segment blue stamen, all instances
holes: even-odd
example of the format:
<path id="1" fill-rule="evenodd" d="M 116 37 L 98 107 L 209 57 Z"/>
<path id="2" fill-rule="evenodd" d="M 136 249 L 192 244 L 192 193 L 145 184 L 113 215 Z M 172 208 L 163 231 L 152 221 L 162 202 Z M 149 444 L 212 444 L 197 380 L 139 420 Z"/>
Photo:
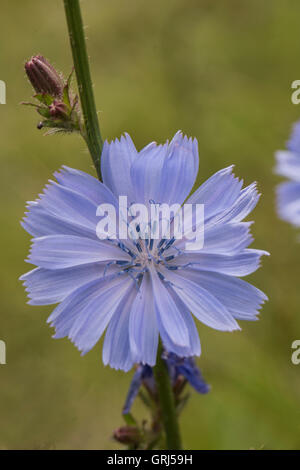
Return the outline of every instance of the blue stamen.
<path id="1" fill-rule="evenodd" d="M 166 239 L 161 239 L 158 245 L 158 249 L 162 247 L 162 245 L 168 240 Z"/>
<path id="2" fill-rule="evenodd" d="M 153 248 L 154 239 L 152 239 L 151 237 L 150 242 L 150 247 L 149 245 L 150 252 Z"/>
<path id="3" fill-rule="evenodd" d="M 142 252 L 142 249 L 138 241 L 137 243 L 136 241 L 135 245 L 140 253 Z"/>
<path id="4" fill-rule="evenodd" d="M 166 250 L 174 243 L 175 239 L 175 237 L 172 237 L 168 242 L 166 245 L 167 246 L 163 249 Z"/>

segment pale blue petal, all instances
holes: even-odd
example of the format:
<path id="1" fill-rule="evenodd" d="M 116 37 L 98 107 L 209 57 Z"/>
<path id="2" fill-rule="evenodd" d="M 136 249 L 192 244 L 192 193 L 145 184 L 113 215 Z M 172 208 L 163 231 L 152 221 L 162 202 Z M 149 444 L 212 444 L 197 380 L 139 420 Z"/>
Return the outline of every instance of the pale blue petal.
<path id="1" fill-rule="evenodd" d="M 107 288 L 102 293 L 102 295 L 98 295 L 96 299 L 92 300 L 76 320 L 69 333 L 69 337 L 83 354 L 84 354 L 94 347 L 106 328 L 120 304 L 123 305 L 135 286 L 131 278 L 126 278 L 116 286 Z"/>
<path id="2" fill-rule="evenodd" d="M 239 196 L 236 200 L 231 207 L 216 215 L 208 220 L 208 226 L 213 225 L 217 223 L 236 223 L 241 222 L 244 218 L 248 216 L 251 211 L 255 208 L 260 197 L 260 194 L 257 193 L 256 183 L 252 183 L 252 184 L 245 188 L 241 191 Z"/>
<path id="3" fill-rule="evenodd" d="M 186 202 L 189 204 L 204 204 L 204 214 L 206 219 L 232 206 L 240 194 L 241 189 L 243 182 L 237 178 L 236 179 L 232 173 L 233 166 L 220 170 L 212 176 L 196 190 Z"/>
<path id="4" fill-rule="evenodd" d="M 246 248 L 252 243 L 253 239 L 250 233 L 251 222 L 243 222 L 245 223 L 227 224 L 221 224 L 211 225 L 207 227 L 204 224 L 204 244 L 202 249 L 193 251 L 193 253 L 211 253 L 229 255 L 233 255 L 238 253 L 242 250 Z M 186 250 L 186 243 L 191 241 L 184 237 L 178 240 L 174 245 L 183 252 L 190 255 L 192 251 Z M 198 235 L 203 228 L 199 226 L 198 231 Z M 193 228 L 194 234 L 196 230 Z"/>
<path id="5" fill-rule="evenodd" d="M 277 174 L 287 177 L 295 181 L 300 182 L 300 155 L 289 151 L 278 151 L 275 155 L 277 163 L 275 170 Z"/>
<path id="6" fill-rule="evenodd" d="M 93 263 L 88 265 L 74 266 L 68 268 L 55 270 L 51 270 L 42 268 L 36 268 L 20 277 L 24 284 L 28 293 L 30 299 L 28 303 L 32 305 L 46 305 L 60 302 L 66 298 L 69 294 L 81 286 L 90 282 L 90 281 L 102 278 L 106 270 L 106 263 Z M 116 265 L 109 266 L 109 275 L 116 271 L 120 271 L 121 268 Z"/>
<path id="7" fill-rule="evenodd" d="M 31 252 L 28 258 L 29 262 L 43 268 L 50 269 L 61 269 L 95 262 L 106 261 L 130 261 L 131 257 L 126 253 L 111 242 L 99 240 L 93 240 L 86 238 L 63 235 L 52 235 L 34 239 L 32 245 Z"/>
<path id="8" fill-rule="evenodd" d="M 296 226 L 300 226 L 300 182 L 286 182 L 280 184 L 277 188 L 277 200 L 278 212 L 281 218 L 291 223 Z"/>
<path id="9" fill-rule="evenodd" d="M 131 177 L 135 192 L 135 196 L 134 201 L 141 203 L 148 204 L 153 201 L 156 203 L 166 202 L 161 200 L 161 196 L 160 187 L 162 170 L 167 150 L 167 144 L 163 145 L 157 145 L 154 142 L 148 145 L 139 153 L 138 157 L 133 164 L 131 168 Z"/>
<path id="10" fill-rule="evenodd" d="M 180 356 L 184 357 L 185 356 L 200 356 L 201 352 L 201 348 L 199 336 L 195 323 L 189 309 L 186 306 L 178 296 L 174 290 L 170 285 L 168 290 L 181 314 L 188 329 L 189 335 L 189 348 L 182 348 Z"/>
<path id="11" fill-rule="evenodd" d="M 157 320 L 167 332 L 171 340 L 175 345 L 183 347 L 190 347 L 189 331 L 181 313 L 178 309 L 175 303 L 164 284 L 159 278 L 156 270 L 150 268 L 150 272 L 157 315 Z"/>
<path id="12" fill-rule="evenodd" d="M 129 326 L 130 344 L 132 352 L 136 357 L 136 361 L 145 364 L 153 366 L 156 362 L 157 349 L 158 343 L 158 329 L 151 282 L 149 274 L 145 273 L 131 310 Z"/>
<path id="13" fill-rule="evenodd" d="M 179 131 L 174 137 L 170 144 L 158 145 L 155 143 L 150 144 L 141 151 L 131 167 L 131 176 L 136 195 L 136 201 L 147 204 L 154 201 L 155 203 L 182 204 L 192 189 L 198 170 L 198 151 L 196 141 L 183 136 Z"/>
<path id="14" fill-rule="evenodd" d="M 211 253 L 220 253 L 228 255 L 233 255 L 248 247 L 252 243 L 253 239 L 249 231 L 251 223 L 241 223 L 237 224 L 222 224 L 212 227 L 207 230 L 204 229 L 204 244 L 202 252 Z"/>
<path id="15" fill-rule="evenodd" d="M 268 255 L 270 254 L 262 250 L 246 249 L 232 256 L 220 254 L 201 253 L 201 251 L 194 253 L 192 252 L 180 255 L 169 263 L 173 266 L 188 267 L 192 267 L 196 269 L 207 271 L 212 271 L 240 277 L 248 275 L 256 271 L 260 265 L 260 260 L 262 255 Z"/>
<path id="16" fill-rule="evenodd" d="M 87 352 L 97 343 L 115 312 L 119 305 L 124 302 L 131 290 L 134 282 L 128 276 L 117 276 L 113 275 L 99 280 L 93 281 L 86 285 L 82 286 L 72 293 L 53 311 L 48 320 L 56 329 L 56 333 L 53 337 L 60 338 L 68 335 L 71 340 L 83 354 Z"/>
<path id="17" fill-rule="evenodd" d="M 126 134 L 120 138 L 120 142 L 118 139 L 109 143 L 105 141 L 103 148 L 101 159 L 101 167 L 104 184 L 117 196 L 128 196 L 128 203 L 134 202 L 134 193 L 131 181 L 130 169 L 138 154 L 136 149 L 129 135 Z"/>
<path id="18" fill-rule="evenodd" d="M 95 230 L 96 229 L 96 225 L 99 219 L 96 215 L 97 205 L 78 193 L 68 188 L 51 181 L 45 188 L 38 201 L 39 206 L 51 214 L 67 221 L 74 221 Z"/>
<path id="19" fill-rule="evenodd" d="M 180 271 L 176 274 L 172 271 L 164 270 L 165 277 L 172 283 L 172 287 L 178 296 L 195 317 L 203 323 L 215 329 L 223 331 L 232 331 L 240 328 L 234 318 L 228 311 L 225 306 L 220 303 L 217 298 L 204 289 L 198 284 L 180 275 Z"/>
<path id="20" fill-rule="evenodd" d="M 48 212 L 37 203 L 31 203 L 29 211 L 25 216 L 21 224 L 28 233 L 35 237 L 42 237 L 48 235 L 55 235 L 59 234 L 64 235 L 71 235 L 91 238 L 94 239 L 98 239 L 96 232 L 96 226 L 92 226 L 89 224 L 83 224 L 74 218 L 73 220 L 65 220 L 64 218 L 60 218 Z"/>
<path id="21" fill-rule="evenodd" d="M 128 414 L 130 411 L 133 403 L 137 395 L 142 384 L 143 376 L 144 366 L 139 365 L 136 370 L 132 379 L 130 385 L 123 409 L 121 414 Z"/>
<path id="22" fill-rule="evenodd" d="M 46 186 L 44 191 L 36 201 L 32 201 L 28 203 L 28 211 L 22 225 L 30 234 L 36 237 L 60 233 L 63 234 L 86 236 L 90 238 L 96 238 L 96 226 L 99 221 L 96 211 L 99 204 L 104 203 L 109 203 L 118 208 L 118 202 L 108 188 L 94 178 L 82 172 L 65 167 L 65 169 L 55 173 L 56 178 L 61 184 L 51 181 Z"/>
<path id="23" fill-rule="evenodd" d="M 107 186 L 94 177 L 84 172 L 65 166 L 64 165 L 59 172 L 55 172 L 54 175 L 59 183 L 64 186 L 84 196 L 92 202 L 97 206 L 103 203 L 107 203 L 116 204 L 116 199 Z"/>
<path id="24" fill-rule="evenodd" d="M 162 317 L 158 316 L 157 321 L 161 339 L 164 347 L 167 351 L 172 352 L 182 357 L 186 357 L 192 355 L 192 354 L 190 346 L 191 345 L 181 346 L 175 343 L 174 342 L 170 336 L 170 331 L 166 329 L 162 323 L 161 318 Z"/>
<path id="25" fill-rule="evenodd" d="M 102 295 L 105 286 L 113 282 L 115 284 L 118 279 L 108 276 L 107 278 L 99 280 L 95 280 L 81 286 L 72 292 L 56 307 L 46 321 L 53 327 L 55 327 L 55 338 L 62 338 L 68 336 L 72 327 L 77 319 L 81 314 L 82 310 L 88 306 L 92 300 Z M 119 282 L 123 282 L 121 278 Z"/>
<path id="26" fill-rule="evenodd" d="M 177 132 L 170 144 L 165 158 L 161 176 L 161 185 L 160 192 L 161 196 L 160 201 L 169 203 L 170 204 L 182 204 L 191 191 L 198 173 L 199 158 L 198 153 L 198 145 L 197 140 L 183 136 L 181 132 Z"/>
<path id="27" fill-rule="evenodd" d="M 134 363 L 137 362 L 137 358 L 131 352 L 129 337 L 129 324 L 130 314 L 133 302 L 137 294 L 136 288 L 133 284 L 130 293 L 127 293 L 124 302 L 120 303 L 108 325 L 103 346 L 103 363 L 115 369 L 120 369 L 126 372 L 131 369 Z"/>
<path id="28" fill-rule="evenodd" d="M 255 287 L 241 279 L 222 274 L 189 269 L 188 269 L 181 273 L 182 276 L 198 284 L 217 298 L 236 319 L 245 320 L 257 320 L 256 316 L 263 303 L 268 300 L 266 295 L 261 291 Z"/>

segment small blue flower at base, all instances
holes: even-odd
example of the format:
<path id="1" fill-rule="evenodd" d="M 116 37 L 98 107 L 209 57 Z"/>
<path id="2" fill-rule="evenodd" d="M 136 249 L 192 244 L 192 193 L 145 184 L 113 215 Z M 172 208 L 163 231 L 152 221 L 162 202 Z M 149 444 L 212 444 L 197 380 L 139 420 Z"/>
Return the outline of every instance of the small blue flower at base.
<path id="1" fill-rule="evenodd" d="M 183 376 L 196 391 L 201 394 L 205 394 L 209 392 L 210 386 L 206 384 L 199 369 L 196 364 L 194 357 L 182 358 L 178 357 L 173 353 L 164 353 L 163 357 L 164 357 L 167 363 L 169 370 L 169 372 L 172 382 L 175 383 L 178 377 Z"/>
<path id="2" fill-rule="evenodd" d="M 33 237 L 28 262 L 37 266 L 21 277 L 29 297 L 29 305 L 57 304 L 47 322 L 55 328 L 55 338 L 68 337 L 83 354 L 91 350 L 105 333 L 102 358 L 105 365 L 127 371 L 135 364 L 155 366 L 159 337 L 166 351 L 181 357 L 201 356 L 201 345 L 194 318 L 216 330 L 230 332 L 241 329 L 238 321 L 256 321 L 262 304 L 268 299 L 263 292 L 241 278 L 254 272 L 259 268 L 262 256 L 269 253 L 249 247 L 253 240 L 250 230 L 251 222 L 245 220 L 256 205 L 260 196 L 254 183 L 243 188 L 243 181 L 234 176 L 232 166 L 219 171 L 203 182 L 193 194 L 189 196 L 197 177 L 199 160 L 197 140 L 177 132 L 171 141 L 159 146 L 153 142 L 138 152 L 128 134 L 110 143 L 105 142 L 101 158 L 103 183 L 84 172 L 66 167 L 55 173 L 56 181 L 50 181 L 38 199 L 28 203 L 28 211 L 22 223 L 25 229 Z M 100 204 L 109 204 L 119 210 L 119 196 L 127 196 L 129 207 L 133 202 L 146 205 L 151 201 L 161 204 L 204 204 L 204 247 L 197 251 L 187 251 L 184 239 L 165 238 L 142 241 L 99 239 L 96 229 L 99 221 L 97 210 Z"/>
<path id="3" fill-rule="evenodd" d="M 280 175 L 288 178 L 288 180 L 278 185 L 277 190 L 277 210 L 280 218 L 290 223 L 296 227 L 300 227 L 300 121 L 294 124 L 290 139 L 287 143 L 287 150 L 283 151 L 279 151 L 275 154 L 277 162 L 275 172 Z"/>
<path id="4" fill-rule="evenodd" d="M 177 379 L 180 376 L 184 377 L 191 386 L 200 394 L 205 394 L 209 392 L 210 386 L 206 384 L 199 369 L 196 364 L 194 357 L 182 358 L 173 353 L 164 352 L 162 356 L 166 362 L 168 369 L 172 385 L 175 385 Z M 144 384 L 148 390 L 150 390 L 154 395 L 156 392 L 156 388 L 154 376 L 151 366 L 139 364 L 132 379 L 126 399 L 123 409 L 123 414 L 128 414 L 139 391 L 140 387 Z"/>

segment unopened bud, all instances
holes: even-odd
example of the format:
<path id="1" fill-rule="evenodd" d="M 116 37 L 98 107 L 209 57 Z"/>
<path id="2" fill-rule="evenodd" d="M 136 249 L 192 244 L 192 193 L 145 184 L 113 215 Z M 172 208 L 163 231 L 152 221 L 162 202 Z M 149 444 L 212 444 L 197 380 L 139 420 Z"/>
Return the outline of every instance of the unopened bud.
<path id="1" fill-rule="evenodd" d="M 58 72 L 54 68 L 43 56 L 39 55 L 32 57 L 29 61 L 25 63 L 25 70 L 28 77 L 33 87 L 37 93 L 45 93 L 55 97 L 61 97 L 63 93 L 64 84 L 62 79 Z"/>
<path id="2" fill-rule="evenodd" d="M 49 107 L 50 115 L 55 118 L 64 119 L 68 118 L 68 108 L 66 104 L 60 101 L 56 100 L 54 100 L 52 104 Z"/>
<path id="3" fill-rule="evenodd" d="M 118 428 L 114 431 L 113 437 L 119 442 L 126 445 L 137 445 L 141 440 L 141 435 L 139 430 L 137 427 L 129 426 L 126 426 Z"/>

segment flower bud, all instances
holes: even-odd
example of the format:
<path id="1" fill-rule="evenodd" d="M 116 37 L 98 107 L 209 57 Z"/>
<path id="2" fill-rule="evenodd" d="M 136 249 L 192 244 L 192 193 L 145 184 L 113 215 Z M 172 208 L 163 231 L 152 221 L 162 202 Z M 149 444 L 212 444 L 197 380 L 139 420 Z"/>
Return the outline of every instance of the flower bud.
<path id="1" fill-rule="evenodd" d="M 50 115 L 54 118 L 63 119 L 67 119 L 69 116 L 68 112 L 68 108 L 66 104 L 60 101 L 56 100 L 55 99 L 51 105 L 49 105 L 49 109 Z"/>
<path id="2" fill-rule="evenodd" d="M 115 430 L 113 435 L 114 439 L 123 444 L 128 445 L 137 445 L 141 440 L 141 435 L 139 430 L 137 427 L 129 426 L 125 426 L 118 428 Z"/>
<path id="3" fill-rule="evenodd" d="M 54 68 L 45 58 L 40 55 L 36 55 L 38 56 L 33 56 L 30 60 L 25 63 L 25 70 L 28 77 L 33 87 L 37 93 L 45 93 L 55 97 L 62 97 L 64 85 L 62 78 L 59 74 Z"/>

